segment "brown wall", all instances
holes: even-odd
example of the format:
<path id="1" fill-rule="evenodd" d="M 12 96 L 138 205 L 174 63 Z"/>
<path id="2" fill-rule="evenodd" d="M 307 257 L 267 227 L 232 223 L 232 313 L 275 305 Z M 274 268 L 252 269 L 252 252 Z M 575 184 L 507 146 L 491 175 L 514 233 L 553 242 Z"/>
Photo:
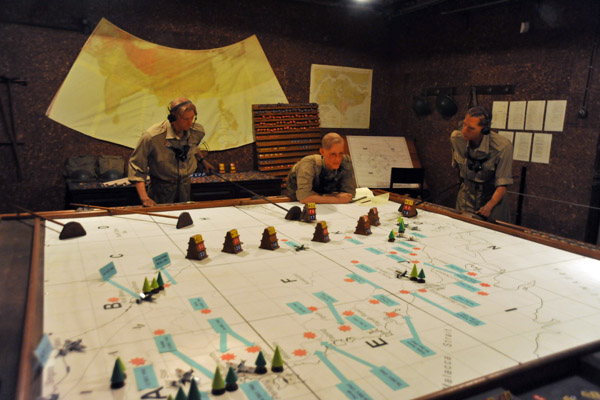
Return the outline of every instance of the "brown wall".
<path id="1" fill-rule="evenodd" d="M 404 17 L 390 18 L 371 12 L 280 0 L 232 0 L 181 2 L 137 1 L 94 1 L 68 0 L 49 2 L 6 0 L 0 16 L 0 75 L 25 79 L 29 85 L 12 87 L 16 127 L 24 141 L 18 148 L 25 179 L 17 181 L 14 158 L 10 146 L 0 145 L 0 178 L 2 193 L 17 203 L 34 210 L 62 209 L 65 205 L 65 184 L 62 172 L 65 160 L 73 154 L 117 154 L 128 157 L 129 149 L 90 138 L 45 118 L 46 110 L 89 34 L 75 30 L 53 29 L 49 25 L 79 29 L 81 18 L 87 18 L 92 29 L 102 16 L 126 31 L 148 41 L 177 48 L 204 49 L 228 45 L 256 34 L 290 102 L 308 102 L 311 63 L 374 69 L 370 130 L 339 130 L 344 134 L 407 136 L 415 140 L 434 202 L 452 206 L 456 190 L 439 193 L 458 181 L 450 166 L 449 134 L 463 116 L 470 85 L 515 84 L 515 94 L 507 96 L 478 96 L 479 103 L 491 107 L 493 100 L 534 100 L 559 99 L 568 101 L 564 132 L 553 134 L 550 165 L 514 162 L 513 173 L 519 177 L 522 166 L 527 165 L 527 194 L 586 205 L 590 202 L 599 123 L 597 77 L 592 76 L 587 119 L 576 119 L 576 112 L 581 107 L 598 16 L 598 5 L 592 0 L 570 2 L 553 0 L 521 2 L 441 16 L 438 11 L 469 2 L 454 1 Z M 523 225 L 578 239 L 584 238 L 588 213 L 586 208 L 535 198 L 524 200 Z M 436 112 L 426 117 L 417 117 L 411 108 L 413 97 L 424 88 L 437 87 L 455 87 L 460 113 L 450 119 L 444 119 Z M 252 145 L 212 155 L 215 162 L 236 162 L 239 170 L 251 170 L 253 149 Z M 532 25 L 529 34 L 518 34 L 522 19 L 529 19 Z M 517 195 L 509 193 L 514 215 Z M 0 212 L 13 211 L 2 201 Z M 0 125 L 0 141 L 5 140 L 5 128 Z M 509 190 L 518 192 L 519 178 Z M 6 96 L 4 90 L 1 97 L 6 112 Z M 545 18 L 540 18 L 539 3 Z"/>

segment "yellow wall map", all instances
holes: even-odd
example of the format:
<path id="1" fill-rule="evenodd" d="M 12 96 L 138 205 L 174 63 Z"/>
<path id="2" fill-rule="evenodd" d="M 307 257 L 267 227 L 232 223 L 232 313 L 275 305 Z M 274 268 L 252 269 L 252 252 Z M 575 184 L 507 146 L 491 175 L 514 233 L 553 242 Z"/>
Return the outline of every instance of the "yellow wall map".
<path id="1" fill-rule="evenodd" d="M 167 118 L 167 104 L 176 97 L 188 97 L 196 104 L 198 112 L 198 122 L 205 127 L 207 144 L 212 151 L 236 147 L 253 142 L 251 104 L 287 103 L 287 99 L 255 35 L 227 47 L 205 50 L 181 50 L 157 45 L 140 39 L 120 29 L 103 18 L 85 44 L 46 113 L 53 120 L 92 137 L 130 147 L 135 147 L 142 132 L 153 124 Z"/>
<path id="2" fill-rule="evenodd" d="M 369 129 L 372 75 L 372 69 L 363 69 L 313 64 L 311 68 L 310 101 L 319 104 L 319 111 L 322 128 L 350 128 Z"/>

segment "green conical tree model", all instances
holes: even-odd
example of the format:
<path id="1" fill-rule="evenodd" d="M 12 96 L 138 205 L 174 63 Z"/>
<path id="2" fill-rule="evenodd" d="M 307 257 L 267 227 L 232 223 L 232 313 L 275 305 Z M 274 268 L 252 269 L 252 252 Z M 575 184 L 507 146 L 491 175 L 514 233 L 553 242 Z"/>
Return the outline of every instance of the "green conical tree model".
<path id="1" fill-rule="evenodd" d="M 149 282 L 147 278 L 145 277 L 143 286 L 142 290 L 144 294 L 147 294 L 151 292 L 151 287 Z"/>
<path id="2" fill-rule="evenodd" d="M 187 400 L 187 397 L 182 387 L 179 387 L 178 391 L 176 395 L 175 400 Z"/>
<path id="3" fill-rule="evenodd" d="M 174 400 L 172 395 L 170 393 L 167 399 L 168 400 Z"/>
<path id="4" fill-rule="evenodd" d="M 410 279 L 412 280 L 416 280 L 418 276 L 418 271 L 415 263 L 414 265 L 413 263 L 413 267 L 410 274 Z"/>
<path id="5" fill-rule="evenodd" d="M 225 389 L 228 391 L 234 391 L 238 389 L 237 380 L 238 378 L 233 368 L 230 365 L 227 375 L 225 379 L 226 383 Z"/>
<path id="6" fill-rule="evenodd" d="M 159 285 L 156 278 L 153 278 L 150 286 L 152 293 L 156 293 L 155 294 L 159 292 Z"/>
<path id="7" fill-rule="evenodd" d="M 255 362 L 256 367 L 255 372 L 257 374 L 264 374 L 268 372 L 266 366 L 266 361 L 262 352 L 261 350 Z"/>
<path id="8" fill-rule="evenodd" d="M 117 357 L 117 362 L 118 362 L 121 369 L 126 379 L 126 369 L 125 365 L 121 359 L 119 358 L 121 357 Z"/>
<path id="9" fill-rule="evenodd" d="M 201 400 L 201 394 L 194 379 L 192 379 L 190 383 L 190 388 L 188 394 L 188 400 Z"/>
<path id="10" fill-rule="evenodd" d="M 160 290 L 163 290 L 164 288 L 164 281 L 161 272 L 159 271 L 158 273 L 157 280 L 159 287 Z"/>
<path id="11" fill-rule="evenodd" d="M 221 395 L 225 393 L 225 383 L 222 377 L 219 367 L 217 365 L 212 383 L 212 389 L 211 393 L 215 395 Z"/>
<path id="12" fill-rule="evenodd" d="M 388 237 L 388 241 L 392 242 L 395 241 L 395 235 L 394 230 L 391 230 L 391 231 Z"/>
<path id="13" fill-rule="evenodd" d="M 402 217 L 400 217 L 398 221 L 399 229 L 398 227 L 398 232 L 400 233 L 404 233 L 405 231 L 405 225 Z"/>
<path id="14" fill-rule="evenodd" d="M 124 386 L 125 382 L 125 376 L 123 372 L 119 363 L 119 362 L 118 358 L 115 362 L 111 378 L 111 388 L 114 389 L 120 388 Z"/>
<path id="15" fill-rule="evenodd" d="M 419 281 L 423 281 L 424 283 L 426 275 L 425 274 L 423 269 L 421 269 L 418 275 Z"/>
<path id="16" fill-rule="evenodd" d="M 283 361 L 280 350 L 278 346 L 276 346 L 275 352 L 273 356 L 271 364 L 272 364 L 271 370 L 274 372 L 282 372 L 284 369 L 283 365 Z"/>

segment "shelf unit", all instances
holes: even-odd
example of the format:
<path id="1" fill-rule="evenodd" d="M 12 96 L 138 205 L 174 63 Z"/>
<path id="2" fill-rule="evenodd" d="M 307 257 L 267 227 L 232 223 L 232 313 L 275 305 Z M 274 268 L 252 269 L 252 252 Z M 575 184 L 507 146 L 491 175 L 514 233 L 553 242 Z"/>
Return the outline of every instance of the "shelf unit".
<path id="1" fill-rule="evenodd" d="M 288 173 L 294 164 L 307 155 L 318 153 L 322 137 L 320 130 L 320 124 L 318 104 L 314 103 L 302 103 L 298 104 L 261 104 L 252 106 L 253 126 L 256 142 L 256 166 L 257 170 L 282 178 L 285 182 Z"/>

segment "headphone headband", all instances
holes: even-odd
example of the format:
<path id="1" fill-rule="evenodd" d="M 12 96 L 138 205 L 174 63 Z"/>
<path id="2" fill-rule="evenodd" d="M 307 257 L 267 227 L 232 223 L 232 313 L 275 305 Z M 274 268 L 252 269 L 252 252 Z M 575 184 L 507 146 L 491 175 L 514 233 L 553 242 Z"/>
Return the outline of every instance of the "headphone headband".
<path id="1" fill-rule="evenodd" d="M 185 105 L 190 104 L 191 104 L 191 101 L 185 101 L 171 108 L 169 108 L 169 112 L 172 113 L 173 113 L 179 108 Z"/>
<path id="2" fill-rule="evenodd" d="M 168 119 L 171 123 L 176 121 L 177 119 L 176 111 L 181 107 L 192 103 L 192 102 L 188 100 L 183 102 L 182 102 L 172 107 L 171 108 L 169 104 L 168 111 L 169 111 L 168 118 Z"/>

